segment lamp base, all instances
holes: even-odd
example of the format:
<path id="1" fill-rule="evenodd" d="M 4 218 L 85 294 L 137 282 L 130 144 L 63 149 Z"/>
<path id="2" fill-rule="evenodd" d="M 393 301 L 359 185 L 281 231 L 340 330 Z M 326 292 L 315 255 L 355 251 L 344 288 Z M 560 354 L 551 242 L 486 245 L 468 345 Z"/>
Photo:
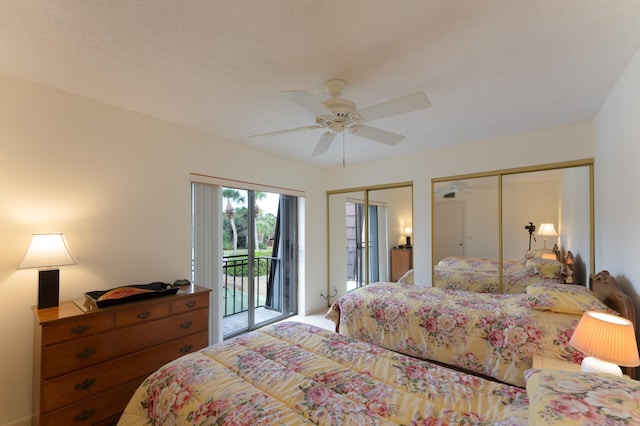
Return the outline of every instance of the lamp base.
<path id="1" fill-rule="evenodd" d="M 59 269 L 44 269 L 39 271 L 38 302 L 38 309 L 42 309 L 51 307 L 55 307 L 59 305 Z"/>
<path id="2" fill-rule="evenodd" d="M 412 248 L 411 242 L 411 238 L 410 236 L 406 236 L 406 243 L 405 248 Z"/>
<path id="3" fill-rule="evenodd" d="M 594 357 L 587 357 L 582 360 L 581 366 L 581 372 L 601 373 L 605 373 L 614 375 L 618 376 L 622 376 L 622 370 L 618 365 L 601 360 Z"/>

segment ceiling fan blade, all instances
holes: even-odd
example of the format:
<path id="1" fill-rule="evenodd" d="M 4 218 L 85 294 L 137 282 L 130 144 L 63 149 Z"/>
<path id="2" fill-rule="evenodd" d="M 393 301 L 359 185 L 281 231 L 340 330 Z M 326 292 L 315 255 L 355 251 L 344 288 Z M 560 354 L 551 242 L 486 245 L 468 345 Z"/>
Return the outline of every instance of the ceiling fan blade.
<path id="1" fill-rule="evenodd" d="M 248 137 L 264 137 L 277 135 L 296 132 L 307 130 L 311 130 L 319 128 L 322 128 L 322 126 L 316 125 L 311 125 L 302 127 L 296 128 L 294 128 L 277 131 L 267 133 L 252 135 Z"/>
<path id="2" fill-rule="evenodd" d="M 364 125 L 357 128 L 353 127 L 350 130 L 351 133 L 361 137 L 379 142 L 385 144 L 390 145 L 394 145 L 402 141 L 405 137 L 401 135 L 376 128 Z"/>
<path id="3" fill-rule="evenodd" d="M 364 108 L 358 111 L 358 113 L 363 120 L 367 122 L 400 114 L 427 108 L 428 108 L 432 105 L 424 92 L 418 92 L 413 94 L 408 95 L 387 101 L 379 104 Z"/>
<path id="4" fill-rule="evenodd" d="M 327 131 L 322 135 L 315 148 L 312 155 L 314 156 L 321 155 L 327 152 L 327 151 L 335 137 L 336 133 L 331 132 Z"/>
<path id="5" fill-rule="evenodd" d="M 318 99 L 316 97 L 305 91 L 283 91 L 282 93 L 287 96 L 296 103 L 314 114 L 316 117 L 325 115 L 333 116 L 333 113 Z"/>

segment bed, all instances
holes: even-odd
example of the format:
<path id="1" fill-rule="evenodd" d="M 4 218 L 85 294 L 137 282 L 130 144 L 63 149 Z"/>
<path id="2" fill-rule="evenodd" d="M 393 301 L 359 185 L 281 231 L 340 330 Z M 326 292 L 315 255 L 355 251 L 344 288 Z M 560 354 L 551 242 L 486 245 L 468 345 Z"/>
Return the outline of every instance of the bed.
<path id="1" fill-rule="evenodd" d="M 574 283 L 574 263 L 573 256 L 570 251 L 563 257 L 555 244 L 553 249 L 540 249 L 528 250 L 520 260 L 503 260 L 503 284 L 501 292 L 499 275 L 500 267 L 499 260 L 492 258 L 461 257 L 453 256 L 447 257 L 439 261 L 434 268 L 434 287 L 488 293 L 523 293 L 528 285 L 536 283 Z"/>
<path id="2" fill-rule="evenodd" d="M 293 322 L 282 322 L 186 355 L 162 367 L 146 379 L 136 391 L 119 421 L 118 426 L 151 425 L 296 425 L 309 424 L 332 425 L 350 424 L 373 425 L 528 425 L 530 420 L 544 419 L 546 424 L 565 424 L 566 420 L 596 420 L 603 424 L 638 424 L 640 405 L 640 382 L 623 378 L 603 378 L 575 374 L 569 379 L 557 370 L 529 370 L 526 389 L 494 382 L 406 356 L 314 326 Z M 567 410 L 569 404 L 583 408 L 579 413 Z M 612 397 L 624 397 L 623 401 Z"/>
<path id="3" fill-rule="evenodd" d="M 553 283 L 531 284 L 523 294 L 498 294 L 478 293 L 397 283 L 375 283 L 350 292 L 333 303 L 326 316 L 336 323 L 336 332 L 418 358 L 431 360 L 518 386 L 525 386 L 524 371 L 532 367 L 533 354 L 541 353 L 561 360 L 580 363 L 584 355 L 569 344 L 569 340 L 585 310 L 613 310 L 635 322 L 635 316 L 631 299 L 621 291 L 614 279 L 605 270 L 590 279 L 591 290 L 582 286 Z"/>

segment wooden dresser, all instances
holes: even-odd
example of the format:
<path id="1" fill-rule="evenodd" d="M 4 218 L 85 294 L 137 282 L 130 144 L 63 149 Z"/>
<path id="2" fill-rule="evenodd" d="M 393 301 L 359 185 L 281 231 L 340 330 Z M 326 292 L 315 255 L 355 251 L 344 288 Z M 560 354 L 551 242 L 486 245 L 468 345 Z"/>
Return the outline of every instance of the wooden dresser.
<path id="1" fill-rule="evenodd" d="M 408 271 L 413 268 L 412 248 L 393 248 L 391 254 L 391 281 L 396 282 L 400 278 Z"/>
<path id="2" fill-rule="evenodd" d="M 164 364 L 187 353 L 203 348 L 208 344 L 209 289 L 191 285 L 180 290 L 178 294 L 86 311 L 78 306 L 82 302 L 64 301 L 57 307 L 42 309 L 33 308 L 35 316 L 34 368 L 34 425 L 111 425 L 116 423 L 134 391 L 148 375 Z"/>

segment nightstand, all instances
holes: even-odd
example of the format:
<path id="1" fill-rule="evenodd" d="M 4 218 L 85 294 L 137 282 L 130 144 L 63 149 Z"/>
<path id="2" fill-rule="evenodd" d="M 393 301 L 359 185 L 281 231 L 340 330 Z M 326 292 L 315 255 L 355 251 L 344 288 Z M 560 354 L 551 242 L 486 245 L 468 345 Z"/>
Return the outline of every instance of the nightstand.
<path id="1" fill-rule="evenodd" d="M 533 368 L 550 369 L 557 369 L 561 370 L 570 371 L 581 372 L 581 365 L 574 363 L 538 354 L 533 354 Z"/>

